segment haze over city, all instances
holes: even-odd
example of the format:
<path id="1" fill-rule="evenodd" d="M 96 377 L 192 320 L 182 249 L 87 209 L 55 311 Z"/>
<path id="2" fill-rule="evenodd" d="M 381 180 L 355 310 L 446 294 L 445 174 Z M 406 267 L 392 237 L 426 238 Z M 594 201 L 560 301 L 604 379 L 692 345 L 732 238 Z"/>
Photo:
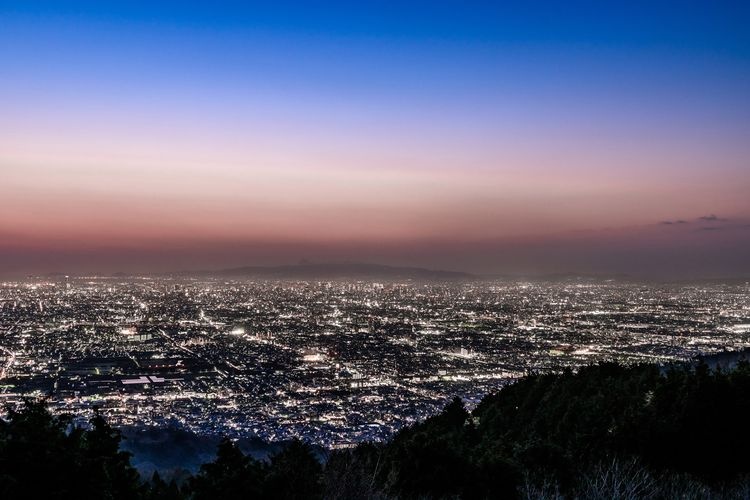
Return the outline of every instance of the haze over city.
<path id="1" fill-rule="evenodd" d="M 315 262 L 370 262 L 466 271 L 480 274 L 623 273 L 646 278 L 685 279 L 750 275 L 750 99 L 750 41 L 747 5 L 665 4 L 519 6 L 424 2 L 365 5 L 338 2 L 315 6 L 182 2 L 2 2 L 0 40 L 0 275 L 13 277 L 51 273 L 142 273 L 293 263 L 305 258 Z"/>

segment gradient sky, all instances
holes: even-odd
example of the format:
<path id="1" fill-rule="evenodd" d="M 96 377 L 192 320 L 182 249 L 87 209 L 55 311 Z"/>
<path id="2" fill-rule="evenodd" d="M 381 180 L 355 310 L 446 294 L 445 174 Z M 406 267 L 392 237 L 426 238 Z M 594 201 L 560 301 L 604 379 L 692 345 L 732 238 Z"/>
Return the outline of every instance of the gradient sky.
<path id="1" fill-rule="evenodd" d="M 267 2 L 45 2 L 0 0 L 0 275 L 51 272 L 161 271 L 317 260 L 355 260 L 449 268 L 485 273 L 584 272 L 673 277 L 750 275 L 750 7 L 747 2 L 632 2 L 619 6 L 572 2 L 507 4 L 459 2 Z"/>

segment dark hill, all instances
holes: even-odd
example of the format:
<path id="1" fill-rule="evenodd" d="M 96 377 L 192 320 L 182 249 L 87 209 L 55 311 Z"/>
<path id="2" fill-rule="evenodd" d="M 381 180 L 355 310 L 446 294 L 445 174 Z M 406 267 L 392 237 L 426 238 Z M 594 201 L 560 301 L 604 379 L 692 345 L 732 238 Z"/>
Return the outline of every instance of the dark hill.
<path id="1" fill-rule="evenodd" d="M 441 413 L 405 429 L 384 444 L 365 443 L 353 449 L 332 451 L 322 463 L 312 446 L 296 441 L 271 450 L 266 460 L 255 460 L 252 443 L 221 440 L 215 460 L 203 465 L 190 477 L 168 484 L 158 476 L 139 478 L 128 454 L 121 451 L 120 433 L 96 415 L 89 430 L 71 428 L 69 418 L 49 414 L 44 403 L 27 401 L 25 408 L 0 419 L 0 498 L 133 498 L 150 499 L 255 498 L 370 499 L 507 498 L 594 499 L 747 498 L 750 490 L 750 434 L 746 431 L 750 408 L 750 365 L 740 356 L 727 368 L 712 369 L 705 362 L 676 364 L 670 366 L 605 363 L 555 374 L 532 374 L 483 399 L 471 413 L 456 398 Z M 205 442 L 188 442 L 158 453 L 180 468 L 180 454 L 188 460 L 205 452 Z M 173 441 L 158 434 L 147 435 L 148 453 Z M 145 452 L 134 442 L 137 454 Z"/>
<path id="2" fill-rule="evenodd" d="M 403 267 L 364 263 L 303 263 L 294 265 L 266 266 L 249 266 L 209 271 L 185 272 L 178 274 L 188 276 L 200 276 L 267 279 L 324 279 L 328 280 L 343 279 L 378 279 L 391 280 L 404 279 L 430 281 L 457 281 L 474 279 L 475 275 L 462 272 L 429 269 L 417 267 Z"/>

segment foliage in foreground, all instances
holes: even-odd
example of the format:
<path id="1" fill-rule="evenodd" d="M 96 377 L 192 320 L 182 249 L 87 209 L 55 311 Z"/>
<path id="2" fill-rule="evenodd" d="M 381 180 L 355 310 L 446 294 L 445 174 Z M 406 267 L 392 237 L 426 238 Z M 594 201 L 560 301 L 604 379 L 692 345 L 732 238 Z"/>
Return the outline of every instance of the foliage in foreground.
<path id="1" fill-rule="evenodd" d="M 330 498 L 334 499 L 391 498 L 750 498 L 750 456 L 747 452 L 750 436 L 745 429 L 750 416 L 750 367 L 746 362 L 727 372 L 709 370 L 705 365 L 662 368 L 654 365 L 624 366 L 606 363 L 557 374 L 531 375 L 487 398 L 470 414 L 457 398 L 438 415 L 402 431 L 386 444 L 363 444 L 354 449 L 332 452 L 322 465 L 308 445 L 295 441 L 265 463 L 244 455 L 231 440 L 221 441 L 215 461 L 204 465 L 196 475 L 179 485 L 155 477 L 142 481 L 130 464 L 129 455 L 119 450 L 120 434 L 97 415 L 87 430 L 71 428 L 68 418 L 51 416 L 42 403 L 30 402 L 0 423 L 0 498 L 223 498 Z"/>

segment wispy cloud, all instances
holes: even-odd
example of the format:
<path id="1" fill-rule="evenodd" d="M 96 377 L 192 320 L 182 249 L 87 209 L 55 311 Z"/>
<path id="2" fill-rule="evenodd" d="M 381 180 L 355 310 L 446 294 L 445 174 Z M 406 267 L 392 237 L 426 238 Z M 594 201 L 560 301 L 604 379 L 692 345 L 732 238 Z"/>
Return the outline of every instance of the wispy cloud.
<path id="1" fill-rule="evenodd" d="M 717 217 L 714 213 L 709 215 L 699 217 L 699 220 L 707 222 L 721 222 L 726 221 L 729 219 Z"/>
<path id="2" fill-rule="evenodd" d="M 725 226 L 717 226 L 713 224 L 730 221 L 729 219 L 717 216 L 718 215 L 712 213 L 712 214 L 701 216 L 693 220 L 702 225 L 708 223 L 712 226 L 702 226 L 695 229 L 697 231 L 709 231 L 718 229 Z M 692 220 L 680 219 L 667 219 L 659 221 L 659 225 L 673 226 L 674 225 L 690 225 Z"/>
<path id="3" fill-rule="evenodd" d="M 688 221 L 680 219 L 677 220 L 666 220 L 660 221 L 661 226 L 662 225 L 675 225 L 675 224 L 679 225 L 684 224 L 688 224 Z"/>

